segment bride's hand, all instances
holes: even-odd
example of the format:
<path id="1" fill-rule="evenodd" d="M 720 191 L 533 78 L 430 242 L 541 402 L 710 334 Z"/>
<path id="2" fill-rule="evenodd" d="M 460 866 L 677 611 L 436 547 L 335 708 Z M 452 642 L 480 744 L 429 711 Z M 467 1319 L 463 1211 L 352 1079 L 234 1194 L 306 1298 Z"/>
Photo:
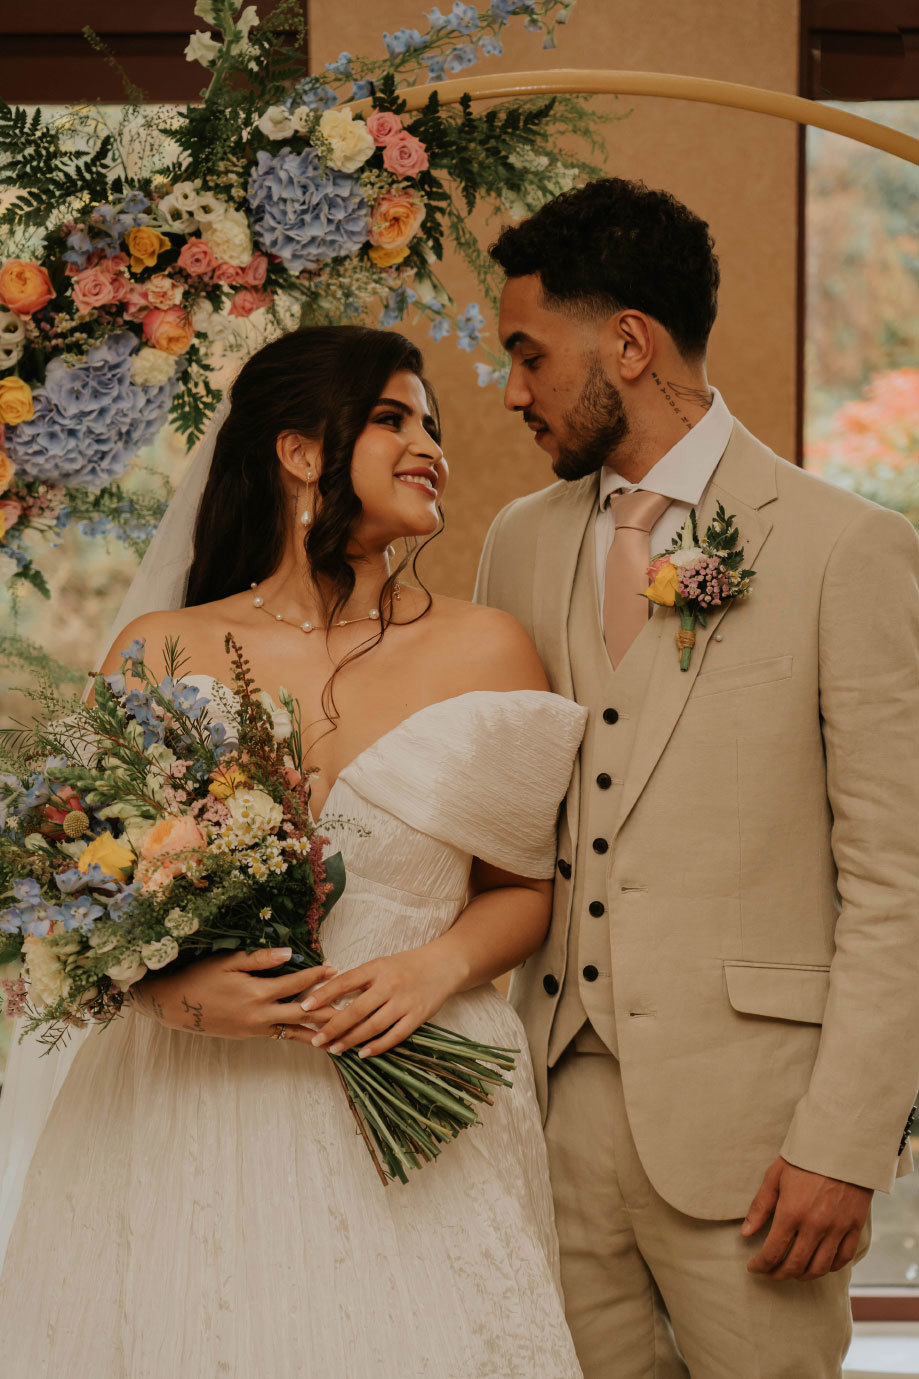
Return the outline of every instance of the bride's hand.
<path id="1" fill-rule="evenodd" d="M 269 978 L 255 975 L 289 961 L 290 948 L 239 952 L 200 959 L 173 973 L 167 969 L 157 976 L 147 978 L 131 989 L 137 1008 L 168 1028 L 230 1039 L 276 1036 L 278 1025 L 293 1021 L 299 1026 L 302 1014 L 296 1002 L 282 1002 L 282 998 L 301 996 L 335 973 L 336 969 L 325 966 Z"/>
<path id="2" fill-rule="evenodd" d="M 336 1055 L 357 1046 L 362 1057 L 382 1053 L 398 1045 L 440 1009 L 446 999 L 458 990 L 458 976 L 455 963 L 433 943 L 388 957 L 373 960 L 324 982 L 321 995 L 317 993 L 302 1002 L 302 1009 L 308 1013 L 304 1023 L 311 1022 L 321 1027 L 318 1034 L 307 1028 L 288 1031 L 288 1037 L 326 1049 Z M 333 1009 L 334 1001 L 357 992 L 345 1009 Z"/>

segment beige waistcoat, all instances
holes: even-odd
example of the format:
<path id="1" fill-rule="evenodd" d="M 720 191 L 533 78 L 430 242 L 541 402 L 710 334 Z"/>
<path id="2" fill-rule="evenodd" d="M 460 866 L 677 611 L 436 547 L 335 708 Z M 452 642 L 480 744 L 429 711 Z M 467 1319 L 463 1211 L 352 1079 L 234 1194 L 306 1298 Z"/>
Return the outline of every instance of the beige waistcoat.
<path id="1" fill-rule="evenodd" d="M 597 605 L 575 586 L 578 563 L 596 509 L 598 477 L 553 487 L 510 504 L 496 519 L 485 543 L 476 598 L 514 614 L 534 639 L 553 689 L 594 709 L 561 817 L 554 911 L 546 942 L 514 975 L 510 994 L 527 1028 L 543 1112 L 547 1107 L 548 1069 L 581 1003 L 601 1033 L 613 1025 L 630 1125 L 643 1164 L 658 1193 L 681 1211 L 711 1220 L 743 1216 L 767 1166 L 779 1153 L 803 1168 L 885 1191 L 910 1160 L 898 1151 L 919 1080 L 919 541 L 907 520 L 788 465 L 737 424 L 699 511 L 706 526 L 720 500 L 736 518 L 748 566 L 757 571 L 749 598 L 721 606 L 699 630 L 689 672 L 679 671 L 673 610 L 658 609 L 617 672 L 640 647 L 651 663 L 626 693 L 629 676 L 590 686 L 590 666 L 599 666 Z M 604 880 L 608 949 L 584 912 Z M 602 709 L 628 705 L 626 724 L 603 725 Z M 602 973 L 608 952 L 610 981 L 584 982 L 583 968 L 592 962 Z M 601 798 L 595 779 L 602 771 L 622 781 Z M 610 843 L 605 855 L 590 852 L 594 836 Z"/>

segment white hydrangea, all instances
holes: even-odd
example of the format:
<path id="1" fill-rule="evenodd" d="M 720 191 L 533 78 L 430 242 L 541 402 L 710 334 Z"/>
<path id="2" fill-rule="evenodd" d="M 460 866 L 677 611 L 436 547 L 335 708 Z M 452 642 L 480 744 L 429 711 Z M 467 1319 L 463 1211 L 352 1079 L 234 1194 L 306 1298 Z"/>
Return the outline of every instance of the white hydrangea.
<path id="1" fill-rule="evenodd" d="M 326 141 L 330 149 L 329 163 L 331 167 L 351 174 L 365 163 L 375 151 L 376 145 L 363 119 L 355 119 L 348 106 L 326 110 L 320 118 L 318 128 L 322 139 Z"/>
<path id="2" fill-rule="evenodd" d="M 269 107 L 257 122 L 257 128 L 270 139 L 277 140 L 288 138 L 296 132 L 295 122 L 290 113 L 283 105 L 274 105 Z"/>
<path id="3" fill-rule="evenodd" d="M 131 365 L 131 379 L 137 385 L 149 387 L 158 387 L 168 382 L 174 375 L 178 358 L 163 351 L 150 347 L 143 347 L 133 357 Z"/>
<path id="4" fill-rule="evenodd" d="M 236 210 L 228 210 L 220 219 L 204 225 L 202 235 L 218 259 L 238 267 L 244 267 L 252 258 L 253 248 L 248 219 L 244 213 Z"/>
<path id="5" fill-rule="evenodd" d="M 192 34 L 184 52 L 186 60 L 200 63 L 209 69 L 219 56 L 222 45 L 209 34 L 203 31 L 197 31 Z"/>

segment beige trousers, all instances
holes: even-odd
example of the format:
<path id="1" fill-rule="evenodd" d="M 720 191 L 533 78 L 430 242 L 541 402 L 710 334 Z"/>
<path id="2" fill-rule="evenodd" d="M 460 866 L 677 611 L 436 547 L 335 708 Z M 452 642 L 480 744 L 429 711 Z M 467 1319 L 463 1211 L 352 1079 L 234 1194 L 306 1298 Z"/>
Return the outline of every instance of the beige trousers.
<path id="1" fill-rule="evenodd" d="M 739 1235 L 740 1221 L 704 1221 L 680 1214 L 655 1192 L 638 1158 L 624 1107 L 619 1064 L 588 1025 L 584 1027 L 549 1075 L 549 1112 L 546 1131 L 560 1245 L 566 1312 L 585 1379 L 813 1379 L 838 1379 L 850 1339 L 849 1268 L 812 1282 L 774 1282 L 746 1271 L 746 1264 L 762 1243 L 763 1234 L 748 1242 Z"/>

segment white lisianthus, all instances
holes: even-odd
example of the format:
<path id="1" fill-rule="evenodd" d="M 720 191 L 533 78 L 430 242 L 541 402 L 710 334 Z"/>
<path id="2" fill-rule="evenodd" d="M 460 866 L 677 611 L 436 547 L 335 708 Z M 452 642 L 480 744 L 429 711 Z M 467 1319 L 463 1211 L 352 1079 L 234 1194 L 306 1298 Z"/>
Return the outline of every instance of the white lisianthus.
<path id="1" fill-rule="evenodd" d="M 194 182 L 188 180 L 174 184 L 171 194 L 178 205 L 188 212 L 193 212 L 198 198 L 198 188 Z"/>
<path id="2" fill-rule="evenodd" d="M 143 347 L 133 358 L 131 364 L 131 380 L 139 386 L 158 387 L 169 381 L 174 375 L 177 362 L 177 357 L 151 347 Z"/>
<path id="3" fill-rule="evenodd" d="M 270 139 L 277 140 L 288 138 L 296 132 L 296 125 L 290 113 L 283 105 L 274 105 L 269 107 L 257 122 L 257 128 Z"/>
<path id="4" fill-rule="evenodd" d="M 38 1010 L 52 1005 L 69 993 L 71 983 L 65 972 L 55 947 L 36 935 L 27 935 L 23 942 L 22 954 L 26 967 L 30 998 Z"/>
<path id="5" fill-rule="evenodd" d="M 14 366 L 20 360 L 25 348 L 25 327 L 22 319 L 13 312 L 5 309 L 0 309 L 0 370 L 5 370 Z"/>
<path id="6" fill-rule="evenodd" d="M 220 219 L 206 224 L 203 229 L 202 236 L 209 245 L 218 259 L 237 267 L 245 267 L 252 258 L 253 248 L 248 219 L 242 211 L 228 210 Z"/>
<path id="7" fill-rule="evenodd" d="M 132 955 L 106 970 L 106 974 L 120 991 L 125 992 L 146 975 L 148 969 L 145 964 L 136 960 L 136 955 Z"/>
<path id="8" fill-rule="evenodd" d="M 267 793 L 258 789 L 242 789 L 234 792 L 225 802 L 234 824 L 240 829 L 248 832 L 255 831 L 263 834 L 276 832 L 283 818 L 283 809 Z"/>
<path id="9" fill-rule="evenodd" d="M 173 961 L 179 955 L 179 947 L 174 938 L 169 935 L 160 940 L 143 944 L 141 948 L 141 957 L 143 961 L 150 970 L 159 970 Z"/>
<path id="10" fill-rule="evenodd" d="M 199 920 L 185 913 L 180 908 L 175 907 L 167 915 L 165 919 L 165 925 L 170 934 L 175 938 L 188 937 L 199 929 Z"/>
<path id="11" fill-rule="evenodd" d="M 187 61 L 200 63 L 207 68 L 211 67 L 220 54 L 222 45 L 209 34 L 203 31 L 196 31 L 192 36 L 183 53 Z"/>
<path id="12" fill-rule="evenodd" d="M 275 704 L 271 696 L 266 692 L 262 691 L 256 696 L 271 717 L 273 738 L 277 742 L 286 741 L 291 736 L 292 728 L 292 722 L 289 712 L 284 708 Z"/>
<path id="13" fill-rule="evenodd" d="M 668 558 L 673 566 L 680 568 L 691 565 L 703 557 L 703 552 L 700 548 L 693 546 L 683 549 L 683 548 L 668 553 Z"/>
<path id="14" fill-rule="evenodd" d="M 227 201 L 206 192 L 196 195 L 193 211 L 194 216 L 199 222 L 206 223 L 216 222 L 223 219 L 229 209 Z"/>
<path id="15" fill-rule="evenodd" d="M 227 339 L 234 334 L 233 322 L 226 316 L 216 310 L 210 302 L 203 298 L 195 304 L 190 314 L 191 323 L 197 333 L 206 335 L 211 341 L 219 341 Z"/>
<path id="16" fill-rule="evenodd" d="M 305 105 L 301 105 L 291 112 L 291 117 L 295 132 L 301 134 L 308 133 L 316 122 L 315 112 Z"/>
<path id="17" fill-rule="evenodd" d="M 167 229 L 184 233 L 189 233 L 197 227 L 197 221 L 177 199 L 174 192 L 162 197 L 155 205 L 155 211 L 160 221 Z"/>
<path id="18" fill-rule="evenodd" d="M 368 160 L 376 149 L 376 144 L 363 119 L 355 119 L 349 107 L 326 110 L 320 118 L 318 127 L 320 135 L 326 140 L 331 150 L 329 161 L 331 167 L 349 173 L 354 172 Z"/>

